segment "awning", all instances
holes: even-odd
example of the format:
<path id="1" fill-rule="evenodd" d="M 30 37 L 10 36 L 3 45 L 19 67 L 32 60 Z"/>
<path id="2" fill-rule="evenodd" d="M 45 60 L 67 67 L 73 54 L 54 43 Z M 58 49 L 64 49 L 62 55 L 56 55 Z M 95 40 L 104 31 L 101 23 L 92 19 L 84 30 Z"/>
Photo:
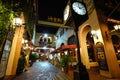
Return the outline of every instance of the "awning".
<path id="1" fill-rule="evenodd" d="M 50 53 L 51 54 L 57 53 L 61 52 L 65 50 L 69 50 L 77 48 L 76 44 L 71 44 L 73 45 L 65 45 L 61 46 Z"/>

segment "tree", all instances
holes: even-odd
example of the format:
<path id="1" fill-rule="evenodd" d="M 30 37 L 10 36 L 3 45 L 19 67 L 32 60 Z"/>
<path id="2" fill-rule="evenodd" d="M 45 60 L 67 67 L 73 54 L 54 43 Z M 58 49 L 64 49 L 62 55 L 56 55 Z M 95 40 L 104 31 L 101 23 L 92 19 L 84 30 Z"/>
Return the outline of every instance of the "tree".
<path id="1" fill-rule="evenodd" d="M 14 15 L 13 16 L 14 12 L 10 9 L 8 9 L 5 5 L 4 6 L 0 0 L 0 45 L 1 45 L 6 37 L 8 32 L 10 28 L 11 26 L 12 28 L 12 22 Z"/>
<path id="2" fill-rule="evenodd" d="M 35 23 L 34 14 L 33 2 L 34 3 L 33 1 L 35 0 L 0 0 L 0 45 L 2 44 L 7 35 L 7 32 L 10 31 L 8 30 L 12 28 L 13 19 L 14 17 L 18 17 L 22 11 L 23 13 L 24 11 L 25 17 L 25 26 L 26 26 L 28 30 L 26 30 L 27 32 L 27 34 L 28 32 L 30 36 L 29 36 L 31 40 L 31 37 L 33 33 L 33 27 Z M 1 49 L 1 45 L 0 47 Z"/>

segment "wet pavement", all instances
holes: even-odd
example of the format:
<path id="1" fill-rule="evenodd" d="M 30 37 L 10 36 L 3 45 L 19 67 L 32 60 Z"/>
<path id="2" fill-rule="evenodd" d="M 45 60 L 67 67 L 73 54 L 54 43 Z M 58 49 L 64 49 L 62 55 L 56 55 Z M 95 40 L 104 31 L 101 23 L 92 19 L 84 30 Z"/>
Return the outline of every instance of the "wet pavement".
<path id="1" fill-rule="evenodd" d="M 59 69 L 54 66 L 50 63 L 46 61 L 47 62 L 37 62 L 32 65 L 33 66 L 29 68 L 29 70 L 21 74 L 16 76 L 13 80 L 73 80 L 69 78 L 68 75 L 67 75 Z"/>
<path id="2" fill-rule="evenodd" d="M 42 62 L 40 61 L 35 62 L 32 66 L 33 67 L 29 67 L 29 70 L 25 72 L 21 73 L 23 74 L 18 75 L 11 79 L 6 79 L 9 80 L 73 80 L 73 74 L 74 76 L 73 71 L 68 72 L 68 74 L 66 74 L 58 68 L 54 66 L 50 63 L 46 61 Z M 92 69 L 88 70 L 90 80 L 120 80 L 120 79 L 112 79 L 104 77 L 99 74 L 99 70 L 97 69 Z"/>

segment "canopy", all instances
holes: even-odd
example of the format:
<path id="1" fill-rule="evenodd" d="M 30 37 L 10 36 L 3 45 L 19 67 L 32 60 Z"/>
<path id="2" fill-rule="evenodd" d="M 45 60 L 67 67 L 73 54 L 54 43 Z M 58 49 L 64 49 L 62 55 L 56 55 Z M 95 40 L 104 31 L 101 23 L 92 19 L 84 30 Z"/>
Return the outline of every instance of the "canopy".
<path id="1" fill-rule="evenodd" d="M 77 47 L 76 44 L 71 44 L 73 45 L 65 45 L 61 46 L 55 50 L 50 53 L 52 54 L 53 53 L 57 53 L 61 52 L 65 50 L 75 49 Z"/>

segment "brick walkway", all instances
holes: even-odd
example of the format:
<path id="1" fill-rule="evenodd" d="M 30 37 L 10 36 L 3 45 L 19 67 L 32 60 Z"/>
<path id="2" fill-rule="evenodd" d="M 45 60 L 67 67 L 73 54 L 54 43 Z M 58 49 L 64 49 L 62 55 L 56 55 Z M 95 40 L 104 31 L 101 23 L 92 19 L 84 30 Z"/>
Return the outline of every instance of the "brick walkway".
<path id="1" fill-rule="evenodd" d="M 18 76 L 17 76 L 12 80 L 71 80 L 67 75 L 57 68 L 53 66 L 53 65 L 48 62 L 37 62 L 35 63 L 34 63 L 32 67 L 29 68 L 29 70 L 23 73 Z"/>
<path id="2" fill-rule="evenodd" d="M 29 68 L 29 70 L 17 76 L 16 75 L 14 79 L 6 79 L 9 80 L 73 80 L 73 71 L 69 71 L 68 74 L 62 73 L 64 72 L 54 66 L 50 63 L 46 61 L 45 62 L 41 62 L 37 61 L 39 62 L 35 62 L 32 67 Z M 112 79 L 106 78 L 100 75 L 98 71 L 99 70 L 93 69 L 89 70 L 88 71 L 90 80 L 120 80 L 120 79 Z"/>

